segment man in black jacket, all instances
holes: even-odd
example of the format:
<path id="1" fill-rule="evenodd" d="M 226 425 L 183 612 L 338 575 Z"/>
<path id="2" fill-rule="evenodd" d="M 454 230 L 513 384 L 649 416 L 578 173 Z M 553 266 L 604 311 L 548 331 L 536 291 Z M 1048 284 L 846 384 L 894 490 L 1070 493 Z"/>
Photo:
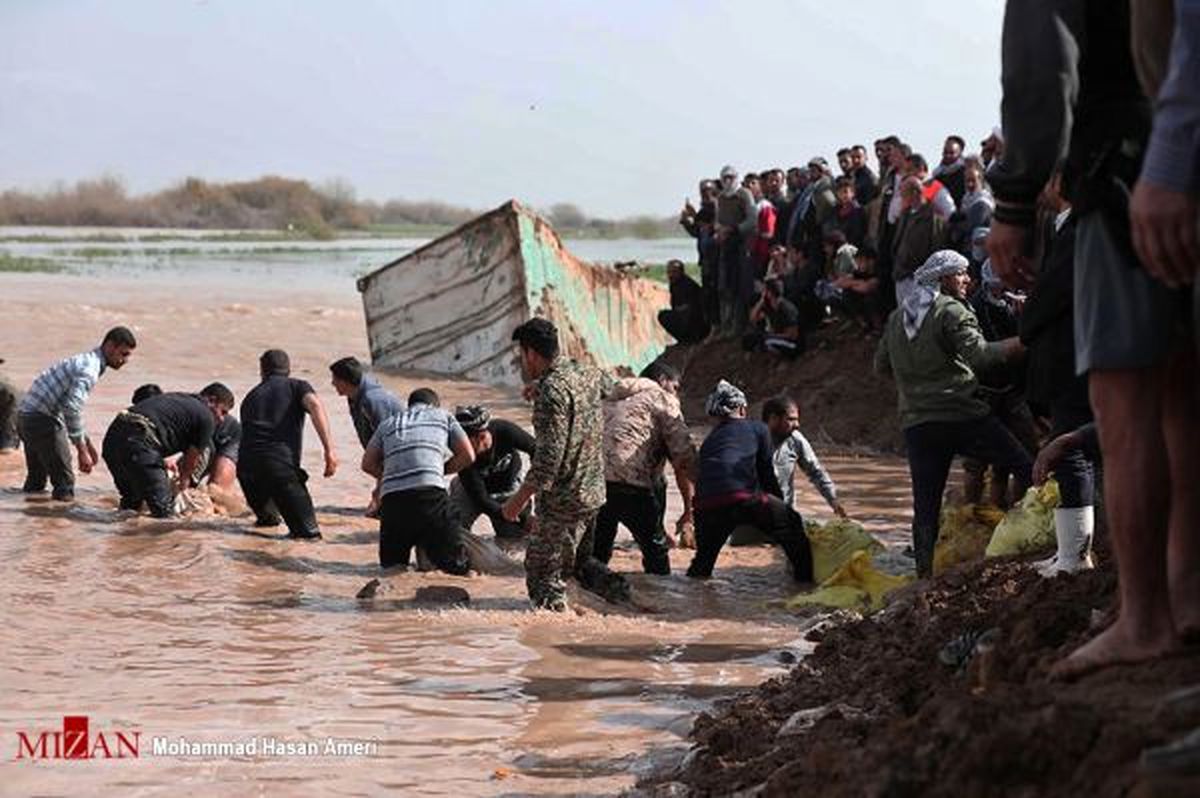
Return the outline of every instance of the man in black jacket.
<path id="1" fill-rule="evenodd" d="M 532 458 L 536 445 L 534 437 L 518 425 L 502 419 L 492 419 L 487 408 L 480 406 L 456 407 L 455 419 L 467 435 L 475 452 L 475 460 L 459 472 L 450 486 L 449 499 L 460 525 L 468 531 L 481 514 L 488 517 L 497 538 L 515 539 L 524 535 L 530 514 L 528 505 L 515 522 L 508 521 L 502 514 L 502 506 L 519 488 L 526 468 L 521 457 Z"/>
<path id="2" fill-rule="evenodd" d="M 1005 152 L 988 173 L 998 203 L 987 246 L 996 272 L 1012 286 L 1029 286 L 1034 277 L 1028 253 L 1034 219 L 1034 203 L 1056 164 L 1065 158 L 1064 183 L 1077 220 L 1075 255 L 1079 271 L 1074 285 L 1076 370 L 1087 375 L 1105 464 L 1105 503 L 1121 584 L 1120 616 L 1109 628 L 1060 663 L 1056 672 L 1067 678 L 1114 664 L 1154 659 L 1176 648 L 1184 638 L 1200 635 L 1200 548 L 1194 531 L 1200 527 L 1200 499 L 1194 481 L 1200 466 L 1200 407 L 1195 388 L 1196 354 L 1186 332 L 1187 294 L 1148 274 L 1132 248 L 1127 197 L 1139 174 L 1151 121 L 1151 107 L 1134 71 L 1128 0 L 1009 0 L 1005 16 L 1002 81 Z"/>
<path id="3" fill-rule="evenodd" d="M 704 293 L 700 285 L 685 272 L 683 262 L 674 259 L 667 262 L 667 274 L 669 285 L 671 308 L 660 311 L 658 317 L 659 324 L 681 344 L 695 344 L 705 339 L 711 327 L 705 313 Z"/>

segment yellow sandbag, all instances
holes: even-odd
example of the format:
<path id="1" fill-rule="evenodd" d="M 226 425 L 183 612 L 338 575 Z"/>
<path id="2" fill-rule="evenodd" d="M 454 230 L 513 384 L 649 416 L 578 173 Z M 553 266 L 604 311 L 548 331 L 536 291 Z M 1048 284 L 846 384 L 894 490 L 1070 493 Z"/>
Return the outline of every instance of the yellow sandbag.
<path id="1" fill-rule="evenodd" d="M 965 562 L 982 560 L 995 528 L 1004 517 L 1004 512 L 992 505 L 967 504 L 955 507 L 947 506 L 943 508 L 939 525 L 939 536 L 934 555 L 934 573 L 938 574 L 955 565 Z"/>
<path id="2" fill-rule="evenodd" d="M 800 594 L 791 598 L 784 603 L 786 607 L 793 610 L 805 606 L 815 605 L 832 608 L 856 610 L 863 613 L 870 609 L 870 596 L 865 590 L 843 585 L 824 587 L 808 593 Z"/>
<path id="3" fill-rule="evenodd" d="M 787 607 L 793 609 L 801 606 L 815 604 L 832 607 L 873 611 L 882 608 L 885 595 L 911 581 L 912 577 L 888 575 L 878 570 L 871 561 L 868 551 L 860 550 L 852 553 L 849 559 L 815 591 L 793 597 L 786 602 Z"/>
<path id="4" fill-rule="evenodd" d="M 1049 479 L 1041 488 L 1030 488 L 1019 504 L 1011 509 L 997 526 L 986 549 L 986 556 L 991 557 L 1026 553 L 1046 548 L 1055 544 L 1054 522 L 1053 512 L 1060 502 L 1057 483 Z"/>
<path id="5" fill-rule="evenodd" d="M 832 576 L 850 560 L 854 553 L 862 551 L 871 554 L 882 551 L 884 547 L 859 524 L 847 519 L 836 518 L 824 524 L 809 521 L 805 523 L 805 532 L 810 542 L 814 566 L 814 580 L 819 584 L 823 583 Z"/>
<path id="6" fill-rule="evenodd" d="M 883 598 L 887 593 L 908 583 L 913 578 L 908 576 L 896 576 L 883 573 L 874 566 L 867 551 L 856 551 L 851 557 L 836 573 L 823 583 L 821 587 L 850 586 L 863 590 L 869 595 L 870 609 L 875 610 L 883 607 Z"/>

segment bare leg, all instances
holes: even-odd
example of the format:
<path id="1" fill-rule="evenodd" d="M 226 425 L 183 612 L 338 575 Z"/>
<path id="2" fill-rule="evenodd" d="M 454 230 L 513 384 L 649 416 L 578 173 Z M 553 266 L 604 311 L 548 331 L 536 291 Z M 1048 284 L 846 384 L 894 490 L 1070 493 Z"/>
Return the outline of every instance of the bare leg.
<path id="1" fill-rule="evenodd" d="M 1056 676 L 1069 678 L 1114 664 L 1143 661 L 1165 654 L 1177 644 L 1167 588 L 1167 511 L 1169 496 L 1169 471 L 1162 426 L 1165 367 L 1140 370 L 1099 370 L 1091 372 L 1089 385 L 1104 457 L 1105 499 L 1111 542 L 1117 560 L 1121 608 L 1117 620 L 1105 631 L 1075 651 L 1053 669 Z"/>
<path id="2" fill-rule="evenodd" d="M 1167 561 L 1170 602 L 1175 627 L 1181 637 L 1189 641 L 1200 635 L 1200 487 L 1195 480 L 1200 468 L 1200 404 L 1194 377 L 1197 372 L 1196 350 L 1189 349 L 1174 355 L 1169 363 L 1164 390 L 1164 406 L 1163 429 L 1169 462 L 1171 487 Z"/>

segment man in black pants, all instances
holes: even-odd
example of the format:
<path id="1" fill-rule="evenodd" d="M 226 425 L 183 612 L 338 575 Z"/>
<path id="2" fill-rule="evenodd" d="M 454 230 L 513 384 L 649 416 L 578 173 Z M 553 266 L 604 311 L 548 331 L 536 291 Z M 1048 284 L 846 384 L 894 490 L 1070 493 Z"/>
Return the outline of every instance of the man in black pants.
<path id="1" fill-rule="evenodd" d="M 666 575 L 670 573 L 669 549 L 673 542 L 664 530 L 665 496 L 664 463 L 670 458 L 684 504 L 684 513 L 679 522 L 680 530 L 692 524 L 692 504 L 696 451 L 676 395 L 680 374 L 672 367 L 657 362 L 649 365 L 639 378 L 622 378 L 603 400 L 604 426 L 603 432 L 606 498 L 596 518 L 594 552 L 597 561 L 609 563 L 619 523 L 630 531 L 641 550 L 643 570 L 648 574 Z"/>
<path id="2" fill-rule="evenodd" d="M 525 469 L 522 463 L 520 453 L 532 458 L 536 443 L 533 436 L 516 424 L 502 419 L 492 419 L 488 410 L 483 405 L 456 408 L 455 418 L 468 436 L 475 455 L 474 462 L 461 470 L 450 486 L 450 502 L 461 526 L 469 531 L 481 513 L 488 517 L 497 538 L 517 539 L 525 534 L 530 514 L 528 506 L 524 509 L 516 522 L 510 522 L 502 516 L 502 505 L 519 489 Z"/>
<path id="3" fill-rule="evenodd" d="M 306 487 L 308 475 L 301 467 L 302 438 L 305 415 L 310 415 L 324 450 L 324 477 L 332 477 L 337 467 L 327 416 L 311 385 L 306 381 L 290 378 L 290 358 L 283 350 L 269 350 L 260 357 L 261 382 L 246 395 L 241 405 L 242 436 L 237 463 L 237 476 L 248 504 L 255 513 L 257 526 L 277 526 L 281 520 L 287 524 L 290 539 L 315 540 L 321 537 L 310 495 Z"/>
<path id="4" fill-rule="evenodd" d="M 931 578 L 944 487 L 955 455 L 968 455 L 994 464 L 1025 484 L 1030 484 L 1032 462 L 1028 453 L 992 413 L 989 405 L 978 396 L 978 373 L 1018 357 L 1024 350 L 1016 337 L 994 342 L 985 342 L 973 311 L 953 296 L 969 278 L 967 259 L 953 250 L 941 250 L 930 255 L 914 275 L 912 288 L 905 293 L 901 306 L 890 315 L 875 356 L 876 371 L 893 375 L 898 394 L 898 414 L 904 433 L 913 491 L 913 546 L 919 578 Z"/>
<path id="5" fill-rule="evenodd" d="M 812 554 L 800 514 L 783 502 L 774 467 L 770 432 L 764 423 L 746 419 L 747 399 L 741 390 L 722 379 L 706 402 L 706 412 L 720 421 L 700 447 L 695 505 L 697 551 L 687 573 L 690 578 L 709 578 L 720 551 L 737 525 L 752 524 L 781 545 L 791 565 L 793 577 L 799 583 L 811 583 L 813 579 Z"/>
<path id="6" fill-rule="evenodd" d="M 165 518 L 174 515 L 174 500 L 164 458 L 183 452 L 183 457 L 178 472 L 178 490 L 183 491 L 190 486 L 190 478 L 204 450 L 212 444 L 214 429 L 233 407 L 234 397 L 227 387 L 219 383 L 212 383 L 201 390 L 199 394 L 167 393 L 146 398 L 119 414 L 107 430 L 102 447 L 103 457 L 121 496 L 120 509 L 137 511 L 145 503 L 154 517 Z"/>
<path id="7" fill-rule="evenodd" d="M 367 445 L 362 460 L 362 470 L 380 481 L 381 511 L 379 554 L 381 567 L 408 566 L 413 547 L 426 554 L 436 567 L 448 573 L 466 574 L 469 567 L 468 555 L 458 521 L 451 509 L 445 484 L 445 476 L 459 471 L 474 462 L 474 453 L 466 433 L 452 415 L 440 408 L 438 395 L 429 388 L 421 388 L 409 395 L 406 409 L 381 423 Z"/>

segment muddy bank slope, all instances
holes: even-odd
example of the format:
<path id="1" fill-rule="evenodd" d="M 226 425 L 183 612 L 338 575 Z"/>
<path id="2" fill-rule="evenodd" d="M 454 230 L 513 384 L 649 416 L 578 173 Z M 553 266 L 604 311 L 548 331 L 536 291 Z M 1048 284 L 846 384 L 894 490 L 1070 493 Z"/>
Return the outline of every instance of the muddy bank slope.
<path id="1" fill-rule="evenodd" d="M 663 357 L 683 371 L 682 397 L 685 414 L 694 421 L 704 418 L 703 400 L 719 379 L 726 379 L 745 390 L 751 402 L 751 416 L 757 417 L 763 400 L 785 392 L 799 400 L 802 414 L 801 428 L 813 443 L 894 453 L 902 451 L 902 437 L 897 420 L 895 387 L 890 379 L 873 373 L 873 359 L 878 339 L 834 323 L 809 336 L 807 352 L 790 361 L 768 354 L 743 352 L 739 340 L 711 342 L 694 346 L 672 346 Z"/>
<path id="2" fill-rule="evenodd" d="M 912 588 L 881 615 L 827 630 L 813 654 L 787 674 L 697 720 L 691 736 L 698 747 L 679 770 L 661 775 L 643 784 L 649 794 L 679 793 L 680 782 L 696 795 L 726 795 L 746 789 L 760 795 L 889 796 L 1128 795 L 1200 795 L 1200 779 L 1168 781 L 1138 776 L 1140 750 L 1172 740 L 1200 722 L 1200 707 L 1163 707 L 1163 696 L 1200 681 L 1200 651 L 1146 665 L 1109 668 L 1070 685 L 1051 681 L 1047 674 L 1053 662 L 1083 640 L 1115 603 L 1116 578 L 1110 566 L 1087 574 L 1044 581 L 1019 562 L 992 560 L 947 573 L 931 585 Z M 963 633 L 996 629 L 990 650 L 957 667 L 939 661 L 946 642 Z M 825 707 L 808 715 L 809 724 L 801 723 L 796 712 Z"/>

